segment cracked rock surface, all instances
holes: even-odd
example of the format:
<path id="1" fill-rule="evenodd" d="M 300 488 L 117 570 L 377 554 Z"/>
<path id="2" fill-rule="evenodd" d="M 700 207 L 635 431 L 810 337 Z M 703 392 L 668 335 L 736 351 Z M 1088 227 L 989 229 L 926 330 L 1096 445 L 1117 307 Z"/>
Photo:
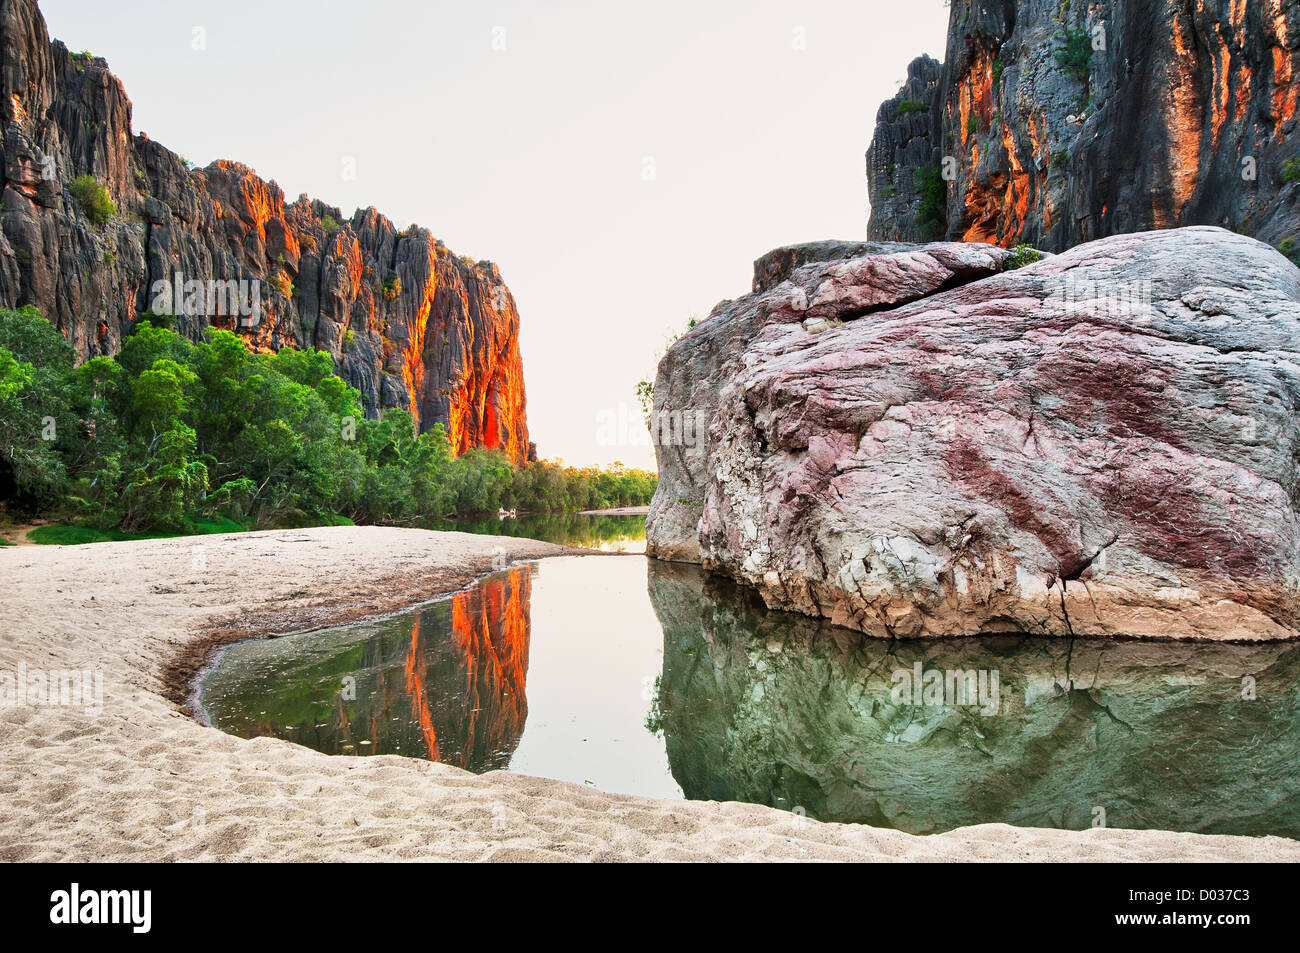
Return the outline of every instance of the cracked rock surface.
<path id="1" fill-rule="evenodd" d="M 1004 271 L 1006 251 L 972 243 L 869 247 L 862 257 L 799 264 L 768 290 L 724 303 L 673 347 L 660 365 L 655 390 L 656 419 L 690 419 L 696 426 L 658 431 L 660 486 L 648 522 L 649 551 L 658 558 L 695 562 L 757 589 L 770 607 L 802 612 L 879 637 L 930 637 L 1001 633 L 1247 640 L 1293 638 L 1297 627 L 1296 409 L 1300 398 L 1300 270 L 1267 245 L 1221 229 L 1198 227 L 1104 238 L 1015 271 Z"/>

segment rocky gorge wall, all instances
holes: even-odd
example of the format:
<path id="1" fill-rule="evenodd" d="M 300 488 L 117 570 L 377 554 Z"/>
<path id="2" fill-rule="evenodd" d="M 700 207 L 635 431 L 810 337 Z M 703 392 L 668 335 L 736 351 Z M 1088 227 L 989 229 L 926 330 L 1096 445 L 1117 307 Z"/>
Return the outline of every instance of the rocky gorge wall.
<path id="1" fill-rule="evenodd" d="M 898 94 L 880 107 L 867 160 L 871 239 L 917 241 L 944 239 L 994 243 L 1008 248 L 1022 242 L 1052 252 L 1112 234 L 1198 224 L 1222 226 L 1291 250 L 1300 236 L 1300 140 L 1295 135 L 1300 87 L 1300 2 L 1290 0 L 953 0 L 944 64 L 925 56 L 914 61 Z"/>
<path id="2" fill-rule="evenodd" d="M 220 161 L 199 169 L 131 127 L 131 101 L 103 58 L 71 52 L 58 40 L 51 42 L 35 0 L 0 0 L 0 119 L 4 126 L 0 165 L 0 307 L 35 305 L 71 342 L 81 358 L 115 353 L 140 314 L 156 306 L 159 290 L 175 305 L 177 330 L 196 340 L 209 325 L 239 331 L 253 350 L 313 347 L 332 353 L 338 375 L 360 390 L 368 415 L 393 406 L 409 409 L 423 431 L 442 422 L 457 453 L 476 447 L 500 448 L 518 463 L 530 458 L 517 307 L 495 264 L 458 257 L 419 225 L 399 232 L 390 220 L 370 207 L 345 218 L 339 209 L 304 196 L 288 203 L 282 190 L 239 163 Z M 117 205 L 118 213 L 102 224 L 90 219 L 70 189 L 75 178 L 91 174 Z M 250 290 L 241 297 L 220 291 L 241 282 Z M 223 283 L 213 295 L 208 282 Z"/>

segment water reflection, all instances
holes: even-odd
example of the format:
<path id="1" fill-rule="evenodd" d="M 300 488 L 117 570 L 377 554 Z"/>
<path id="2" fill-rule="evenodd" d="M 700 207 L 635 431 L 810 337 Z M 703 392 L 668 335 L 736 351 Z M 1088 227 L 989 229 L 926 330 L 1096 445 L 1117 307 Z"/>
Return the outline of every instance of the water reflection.
<path id="1" fill-rule="evenodd" d="M 199 701 L 216 726 L 240 736 L 274 735 L 335 755 L 398 754 L 435 759 L 476 771 L 504 768 L 635 794 L 746 801 L 805 811 L 811 816 L 929 833 L 982 822 L 1081 829 L 1103 820 L 1107 826 L 1300 837 L 1300 646 L 1073 641 L 1009 636 L 922 642 L 872 640 L 798 616 L 767 612 L 754 595 L 688 567 L 630 558 L 564 557 L 499 573 L 450 599 L 377 623 L 231 646 L 200 686 Z M 970 698 L 946 697 L 967 684 L 954 673 L 969 673 Z"/>
<path id="2" fill-rule="evenodd" d="M 336 755 L 397 754 L 438 760 L 479 772 L 501 768 L 653 797 L 682 796 L 670 774 L 663 741 L 642 728 L 650 702 L 646 689 L 662 666 L 663 637 L 646 593 L 644 559 L 571 556 L 551 559 L 502 572 L 447 600 L 375 623 L 231 645 L 199 684 L 198 700 L 211 724 L 241 737 L 274 736 Z"/>
<path id="3" fill-rule="evenodd" d="M 413 613 L 369 624 L 231 646 L 201 684 L 199 701 L 211 723 L 239 737 L 275 736 L 333 754 L 400 754 L 428 758 L 479 772 L 507 766 L 518 744 L 527 718 L 526 680 L 530 642 L 530 598 L 533 566 L 524 566 L 493 575 L 466 591 Z"/>
<path id="4" fill-rule="evenodd" d="M 422 528 L 536 539 L 566 545 L 609 552 L 644 553 L 646 546 L 645 516 L 621 514 L 546 513 L 521 515 L 516 518 L 491 516 L 451 520 L 443 520 L 422 524 Z"/>
<path id="5" fill-rule="evenodd" d="M 1300 647 L 1048 640 L 1013 637 L 916 642 L 871 640 L 800 617 L 768 613 L 753 596 L 690 568 L 650 562 L 648 591 L 664 631 L 665 653 L 658 705 L 673 774 L 688 798 L 749 801 L 803 810 L 820 819 L 863 822 L 917 833 L 936 832 L 982 822 L 1081 829 L 1103 820 L 1107 826 L 1300 837 Z M 996 713 L 980 714 L 979 699 L 943 698 L 943 676 L 949 672 L 997 673 Z M 909 682 L 916 671 L 939 696 L 914 697 Z"/>

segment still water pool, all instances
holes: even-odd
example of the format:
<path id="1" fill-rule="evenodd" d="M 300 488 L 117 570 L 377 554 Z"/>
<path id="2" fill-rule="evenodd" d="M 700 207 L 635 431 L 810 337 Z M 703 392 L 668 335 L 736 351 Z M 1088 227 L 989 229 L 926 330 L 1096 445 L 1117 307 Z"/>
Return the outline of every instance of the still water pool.
<path id="1" fill-rule="evenodd" d="M 608 552 L 644 553 L 646 548 L 646 516 L 615 513 L 544 513 L 502 518 L 494 516 L 440 520 L 424 524 L 423 528 L 435 530 L 453 530 L 480 534 L 529 538 L 565 545 Z"/>
<path id="2" fill-rule="evenodd" d="M 682 795 L 668 768 L 663 737 L 646 730 L 655 680 L 663 665 L 663 634 L 646 598 L 645 559 L 637 556 L 555 558 L 499 572 L 451 598 L 381 621 L 270 640 L 248 641 L 227 648 L 200 684 L 199 702 L 211 724 L 242 737 L 272 735 L 336 755 L 400 754 L 433 759 L 478 772 L 501 768 L 594 785 L 608 791 L 628 791 L 666 797 Z"/>
<path id="3" fill-rule="evenodd" d="M 1023 636 L 917 642 L 871 640 L 797 616 L 767 612 L 753 595 L 696 570 L 632 556 L 558 558 L 508 569 L 455 596 L 383 621 L 230 646 L 199 683 L 198 700 L 211 724 L 244 738 L 270 734 L 336 755 L 398 754 L 439 760 L 479 772 L 499 768 L 593 785 L 606 791 L 764 803 L 828 820 L 859 821 L 923 834 L 986 821 L 1080 829 L 1092 825 L 1300 837 L 1300 644 L 1252 646 L 1043 639 Z M 910 688 L 942 682 L 970 674 L 975 692 L 969 699 Z"/>

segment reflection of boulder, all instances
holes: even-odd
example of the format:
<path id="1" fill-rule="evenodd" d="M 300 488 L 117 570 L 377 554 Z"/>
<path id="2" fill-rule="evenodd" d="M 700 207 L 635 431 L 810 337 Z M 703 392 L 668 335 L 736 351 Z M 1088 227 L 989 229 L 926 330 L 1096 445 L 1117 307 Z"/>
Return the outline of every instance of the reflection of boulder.
<path id="1" fill-rule="evenodd" d="M 1294 754 L 1300 722 L 1300 645 L 1243 645 L 1069 640 L 1006 636 L 946 640 L 880 641 L 800 616 L 769 612 L 756 595 L 692 567 L 650 561 L 649 593 L 664 629 L 665 651 L 660 701 L 671 771 L 689 798 L 759 802 L 789 809 L 800 807 L 822 820 L 853 821 L 923 833 L 994 820 L 1021 826 L 1085 828 L 1103 807 L 1107 826 L 1221 833 L 1300 835 L 1300 761 Z M 895 672 L 913 670 L 918 661 L 924 670 L 997 672 L 1000 687 L 997 714 L 981 716 L 975 707 L 901 705 L 891 694 Z M 1256 699 L 1243 700 L 1243 678 L 1254 678 Z"/>
<path id="2" fill-rule="evenodd" d="M 429 758 L 478 772 L 506 767 L 522 735 L 527 712 L 525 688 L 530 636 L 531 567 L 519 567 L 497 574 L 444 601 L 376 623 L 273 640 L 253 641 L 233 645 L 201 685 L 202 708 L 217 727 L 242 737 L 275 736 L 332 754 L 400 754 Z"/>

